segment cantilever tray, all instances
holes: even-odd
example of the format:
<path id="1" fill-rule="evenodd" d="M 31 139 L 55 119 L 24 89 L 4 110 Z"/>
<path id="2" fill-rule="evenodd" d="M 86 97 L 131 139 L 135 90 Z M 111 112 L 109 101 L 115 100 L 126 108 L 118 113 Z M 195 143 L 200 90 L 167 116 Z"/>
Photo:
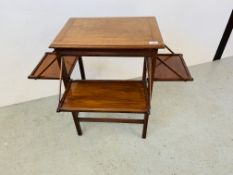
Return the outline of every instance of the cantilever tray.
<path id="1" fill-rule="evenodd" d="M 56 54 L 53 52 L 46 52 L 44 56 L 43 56 L 41 60 L 29 76 L 28 78 L 31 79 L 52 79 L 56 80 L 60 78 L 60 70 L 59 65 L 56 58 Z M 75 56 L 66 56 L 64 57 L 64 61 L 66 68 L 66 70 L 70 76 L 78 58 Z"/>
<path id="2" fill-rule="evenodd" d="M 182 54 L 159 54 L 158 53 L 155 67 L 154 80 L 155 81 L 192 81 L 193 79 L 186 65 Z"/>

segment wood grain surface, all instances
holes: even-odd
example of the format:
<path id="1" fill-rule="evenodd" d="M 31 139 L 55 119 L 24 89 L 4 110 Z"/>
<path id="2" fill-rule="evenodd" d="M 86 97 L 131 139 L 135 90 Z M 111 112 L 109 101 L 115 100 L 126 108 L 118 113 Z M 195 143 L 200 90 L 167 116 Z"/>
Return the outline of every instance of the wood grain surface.
<path id="1" fill-rule="evenodd" d="M 60 105 L 60 111 L 71 111 L 96 112 L 94 111 L 103 112 L 138 112 L 140 113 L 147 112 L 148 108 L 146 100 L 146 93 L 144 85 L 142 81 L 119 81 L 111 80 L 113 81 L 105 80 L 86 80 L 84 81 L 73 81 L 66 90 Z"/>
<path id="2" fill-rule="evenodd" d="M 155 17 L 109 17 L 107 18 L 70 18 L 63 28 L 51 44 L 49 48 L 105 48 L 126 48 L 134 49 L 141 48 L 163 48 L 164 44 L 157 22 Z"/>
<path id="3" fill-rule="evenodd" d="M 59 79 L 60 77 L 60 70 L 58 62 L 56 58 L 56 54 L 47 52 L 35 68 L 28 78 L 35 79 Z M 74 67 L 78 58 L 75 56 L 65 56 L 64 58 L 64 62 L 69 75 L 71 74 Z"/>
<path id="4" fill-rule="evenodd" d="M 160 58 L 156 60 L 156 63 L 154 75 L 154 80 L 157 81 L 191 81 L 193 80 L 184 60 L 181 54 L 176 54 L 174 55 L 170 54 L 158 54 L 158 58 Z M 167 66 L 171 68 L 170 70 Z M 162 60 L 163 62 L 159 61 Z M 166 66 L 165 64 L 168 64 Z"/>

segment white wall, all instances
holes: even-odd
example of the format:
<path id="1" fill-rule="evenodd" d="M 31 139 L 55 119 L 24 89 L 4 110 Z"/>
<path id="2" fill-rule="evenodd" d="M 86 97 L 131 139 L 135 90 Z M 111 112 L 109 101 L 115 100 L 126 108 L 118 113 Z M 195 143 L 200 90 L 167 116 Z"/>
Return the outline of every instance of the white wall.
<path id="1" fill-rule="evenodd" d="M 28 80 L 27 77 L 39 60 L 45 51 L 49 50 L 47 47 L 69 17 L 113 16 L 156 16 L 165 42 L 176 51 L 184 53 L 188 65 L 192 65 L 201 63 L 211 61 L 221 37 L 233 5 L 233 0 L 207 0 L 203 1 L 193 0 L 192 1 L 186 0 L 120 0 L 61 0 L 0 0 L 0 62 L 0 106 L 8 105 L 55 94 L 58 92 L 58 81 L 40 81 Z M 85 60 L 85 65 L 88 71 L 89 78 L 103 77 L 110 78 L 116 78 L 120 76 L 123 78 L 129 78 L 136 77 L 141 75 L 141 62 L 138 60 L 127 59 L 127 61 L 122 62 L 118 60 L 101 60 L 94 59 L 90 60 Z M 223 56 L 229 56 L 233 55 L 233 47 L 232 36 Z"/>

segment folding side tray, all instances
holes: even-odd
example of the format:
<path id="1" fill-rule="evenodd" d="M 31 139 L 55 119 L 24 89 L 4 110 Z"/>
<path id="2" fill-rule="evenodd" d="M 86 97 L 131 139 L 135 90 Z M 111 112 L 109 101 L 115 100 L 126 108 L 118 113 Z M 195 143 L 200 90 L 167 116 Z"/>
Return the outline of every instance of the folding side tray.
<path id="1" fill-rule="evenodd" d="M 187 67 L 182 54 L 177 54 L 172 51 L 166 46 L 171 53 L 167 54 L 158 54 L 157 57 L 155 68 L 154 77 L 154 81 L 192 81 L 193 79 Z"/>
<path id="2" fill-rule="evenodd" d="M 53 52 L 47 52 L 43 57 L 39 63 L 28 77 L 30 79 L 51 79 L 58 80 L 60 77 L 60 70 L 58 62 L 56 58 L 56 54 Z M 64 57 L 64 61 L 66 68 L 66 70 L 70 76 L 78 58 L 75 56 L 66 56 Z"/>

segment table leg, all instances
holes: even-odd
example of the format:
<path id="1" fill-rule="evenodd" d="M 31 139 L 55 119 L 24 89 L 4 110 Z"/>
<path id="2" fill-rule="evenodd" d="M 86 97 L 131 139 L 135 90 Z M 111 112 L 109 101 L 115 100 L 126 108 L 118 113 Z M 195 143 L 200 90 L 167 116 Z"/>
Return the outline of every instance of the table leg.
<path id="1" fill-rule="evenodd" d="M 153 78 L 155 70 L 156 61 L 157 55 L 157 50 L 156 50 L 151 57 L 145 57 L 144 62 L 145 65 L 145 59 L 147 64 L 147 67 L 145 67 L 144 65 L 143 70 L 143 78 L 145 75 L 144 70 L 146 70 L 146 68 L 147 68 L 148 74 L 148 96 L 149 94 L 148 103 L 150 107 L 151 102 L 153 87 Z M 149 114 L 149 110 L 148 112 L 144 114 L 144 120 L 143 129 L 142 138 L 146 138 L 147 129 Z"/>
<path id="2" fill-rule="evenodd" d="M 144 122 L 143 127 L 142 138 L 146 138 L 147 131 L 148 121 L 149 117 L 149 113 L 145 113 L 144 116 Z"/>
<path id="3" fill-rule="evenodd" d="M 78 115 L 80 113 L 76 112 L 72 112 L 73 119 L 75 124 L 78 135 L 81 136 L 82 134 L 81 126 L 80 125 L 80 121 Z"/>
<path id="4" fill-rule="evenodd" d="M 70 80 L 70 76 L 68 75 L 66 67 L 64 61 L 64 57 L 62 62 L 62 57 L 57 53 L 56 55 L 58 63 L 59 66 L 62 72 L 61 71 L 62 80 L 66 89 L 67 85 L 68 86 Z"/>
<path id="5" fill-rule="evenodd" d="M 151 89 L 151 93 L 153 93 L 154 77 L 156 68 L 157 52 L 155 56 L 153 54 L 152 59 L 152 84 L 151 87 L 152 85 Z"/>
<path id="6" fill-rule="evenodd" d="M 86 78 L 84 69 L 82 57 L 80 56 L 78 60 L 79 61 L 79 65 L 81 77 L 82 80 L 85 80 Z"/>
<path id="7" fill-rule="evenodd" d="M 148 87 L 149 101 L 150 102 L 152 97 L 152 93 L 153 83 L 153 79 L 152 75 L 153 77 L 152 72 L 152 57 L 147 57 L 147 62 L 148 76 Z"/>
<path id="8" fill-rule="evenodd" d="M 69 83 L 70 79 L 70 78 L 68 74 L 67 73 L 66 66 L 65 68 L 64 61 L 60 61 L 62 60 L 61 56 L 57 53 L 57 59 L 59 64 L 60 70 L 62 66 L 62 73 L 61 71 L 62 79 L 65 87 L 66 89 Z M 79 119 L 78 114 L 78 112 L 72 112 L 73 119 L 77 130 L 78 135 L 82 135 L 82 132 Z M 85 79 L 85 76 L 84 74 L 80 74 L 82 75 L 81 76 L 83 75 L 84 77 L 81 77 Z M 82 68 L 83 72 L 84 73 L 84 69 L 83 70 Z M 80 67 L 82 66 L 83 68 L 83 65 L 80 66 Z M 80 65 L 80 61 L 79 64 Z M 81 72 L 81 68 L 80 71 Z M 82 65 L 82 62 L 81 63 Z M 62 64 L 64 65 L 61 65 Z"/>
<path id="9" fill-rule="evenodd" d="M 142 80 L 146 81 L 146 74 L 147 70 L 146 65 L 146 59 L 148 58 L 144 57 L 143 67 Z"/>
<path id="10" fill-rule="evenodd" d="M 148 58 L 148 65 L 147 63 L 148 67 L 148 74 L 149 90 L 150 98 L 152 98 L 153 87 L 154 83 L 154 77 L 156 66 L 157 54 L 158 50 L 157 50 L 153 51 L 153 52 L 152 56 Z"/>

